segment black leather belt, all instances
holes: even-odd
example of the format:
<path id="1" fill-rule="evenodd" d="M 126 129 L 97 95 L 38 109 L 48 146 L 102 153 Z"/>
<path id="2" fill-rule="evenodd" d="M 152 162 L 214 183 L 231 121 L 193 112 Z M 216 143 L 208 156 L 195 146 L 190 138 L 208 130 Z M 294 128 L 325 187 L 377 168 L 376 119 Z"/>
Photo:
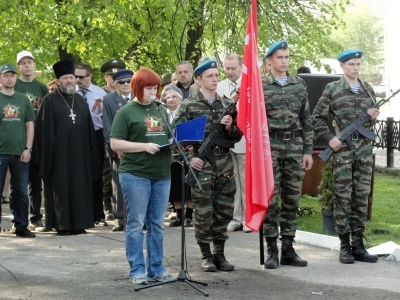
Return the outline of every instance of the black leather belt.
<path id="1" fill-rule="evenodd" d="M 227 148 L 216 146 L 212 149 L 210 150 L 214 152 L 214 155 L 218 156 L 224 153 L 228 153 L 230 152 L 230 148 Z"/>
<path id="2" fill-rule="evenodd" d="M 269 132 L 269 137 L 272 139 L 289 140 L 294 139 L 300 137 L 301 137 L 301 131 L 294 131 L 292 132 Z"/>

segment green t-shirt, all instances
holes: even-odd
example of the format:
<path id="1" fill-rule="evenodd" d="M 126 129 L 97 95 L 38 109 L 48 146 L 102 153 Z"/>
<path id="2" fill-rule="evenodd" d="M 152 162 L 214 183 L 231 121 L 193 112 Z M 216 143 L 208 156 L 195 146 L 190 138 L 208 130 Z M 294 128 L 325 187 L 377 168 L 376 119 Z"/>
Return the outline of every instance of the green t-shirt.
<path id="1" fill-rule="evenodd" d="M 23 94 L 27 96 L 36 114 L 37 114 L 42 98 L 48 93 L 48 89 L 46 85 L 34 78 L 32 82 L 25 82 L 21 80 L 18 78 L 15 85 L 15 91 L 16 91 Z"/>
<path id="2" fill-rule="evenodd" d="M 133 142 L 144 143 L 154 143 L 160 145 L 168 144 L 169 136 L 168 131 L 161 116 L 155 104 L 146 105 L 142 105 L 134 101 L 132 101 L 120 109 L 117 113 L 113 121 L 110 136 L 114 138 Z M 153 155 L 146 152 L 128 153 L 123 153 L 121 163 L 119 168 L 119 172 L 124 173 L 130 173 L 136 176 L 155 180 L 170 178 L 171 151 L 167 150 L 162 150 Z M 162 113 L 166 116 L 165 108 L 161 108 Z"/>
<path id="3" fill-rule="evenodd" d="M 21 155 L 26 146 L 26 123 L 35 120 L 35 113 L 28 98 L 24 95 L 16 91 L 11 97 L 0 92 L 0 107 L 2 108 L 2 112 L 0 120 L 0 154 L 17 155 Z"/>

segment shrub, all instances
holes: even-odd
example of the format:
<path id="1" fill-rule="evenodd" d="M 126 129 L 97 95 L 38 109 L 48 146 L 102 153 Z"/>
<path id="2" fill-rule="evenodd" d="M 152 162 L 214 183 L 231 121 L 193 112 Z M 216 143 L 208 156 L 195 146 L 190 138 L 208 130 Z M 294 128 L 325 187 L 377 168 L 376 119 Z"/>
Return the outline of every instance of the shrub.
<path id="1" fill-rule="evenodd" d="M 322 177 L 320 185 L 318 186 L 318 190 L 320 194 L 319 196 L 319 200 L 318 200 L 322 210 L 330 211 L 334 211 L 334 200 L 335 200 L 333 188 L 333 170 L 332 159 L 330 159 L 326 165 L 324 167 L 322 171 Z"/>

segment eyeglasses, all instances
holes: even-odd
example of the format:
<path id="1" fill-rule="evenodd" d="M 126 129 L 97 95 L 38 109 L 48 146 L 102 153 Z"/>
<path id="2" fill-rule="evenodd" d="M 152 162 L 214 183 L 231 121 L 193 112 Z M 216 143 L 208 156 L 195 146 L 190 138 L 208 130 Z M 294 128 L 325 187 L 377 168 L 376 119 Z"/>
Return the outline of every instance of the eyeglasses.
<path id="1" fill-rule="evenodd" d="M 117 84 L 121 84 L 122 85 L 126 83 L 128 83 L 129 84 L 131 80 L 131 78 L 123 80 L 119 80 L 115 81 Z"/>
<path id="2" fill-rule="evenodd" d="M 88 75 L 81 76 L 75 75 L 76 78 L 83 79 L 89 76 L 90 75 L 92 74 L 86 74 Z"/>

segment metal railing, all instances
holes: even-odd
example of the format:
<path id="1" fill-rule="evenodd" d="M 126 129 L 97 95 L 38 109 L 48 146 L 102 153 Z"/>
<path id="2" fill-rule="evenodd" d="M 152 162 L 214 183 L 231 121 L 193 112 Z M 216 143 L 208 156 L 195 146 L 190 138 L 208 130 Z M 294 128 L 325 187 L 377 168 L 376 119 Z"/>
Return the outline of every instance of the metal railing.
<path id="1" fill-rule="evenodd" d="M 377 120 L 375 124 L 374 131 L 377 136 L 375 141 L 374 146 L 378 148 L 387 148 L 387 167 L 394 167 L 394 150 L 400 150 L 400 141 L 399 137 L 400 129 L 400 121 L 395 121 L 391 116 L 385 120 Z"/>

